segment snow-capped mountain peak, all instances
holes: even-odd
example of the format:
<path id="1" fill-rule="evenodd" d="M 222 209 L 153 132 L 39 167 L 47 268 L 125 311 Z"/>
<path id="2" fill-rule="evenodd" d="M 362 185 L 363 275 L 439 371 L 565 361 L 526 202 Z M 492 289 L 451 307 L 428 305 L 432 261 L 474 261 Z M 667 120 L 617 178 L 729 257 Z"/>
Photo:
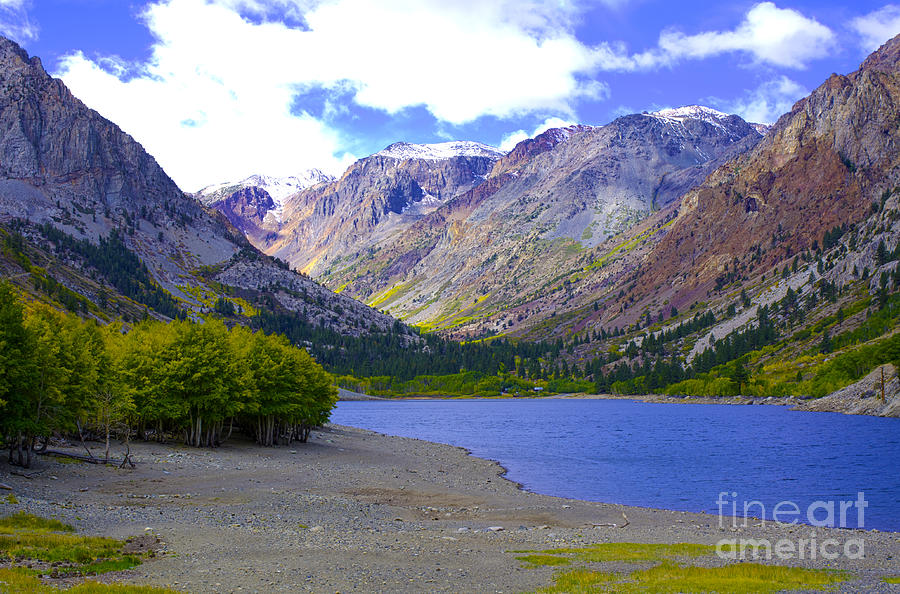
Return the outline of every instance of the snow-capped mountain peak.
<path id="1" fill-rule="evenodd" d="M 240 189 L 255 187 L 262 189 L 270 195 L 275 205 L 274 209 L 270 213 L 276 220 L 280 221 L 286 199 L 290 196 L 320 183 L 336 181 L 334 177 L 325 173 L 318 169 L 309 169 L 295 176 L 272 176 L 257 174 L 252 175 L 240 181 L 215 184 L 202 189 L 196 194 L 202 202 L 209 205 Z"/>
<path id="2" fill-rule="evenodd" d="M 730 115 L 708 107 L 696 105 L 692 105 L 675 108 L 668 108 L 653 112 L 647 115 L 661 118 L 678 120 L 679 121 L 686 119 L 697 119 L 712 124 L 719 124 Z"/>
<path id="3" fill-rule="evenodd" d="M 506 153 L 494 147 L 482 143 L 469 141 L 453 141 L 449 142 L 430 144 L 418 144 L 399 142 L 392 144 L 381 151 L 372 155 L 402 160 L 416 159 L 429 160 L 444 160 L 456 157 L 482 157 L 499 158 L 505 155 Z"/>
<path id="4" fill-rule="evenodd" d="M 322 182 L 332 182 L 335 178 L 317 169 L 309 169 L 296 176 L 279 177 L 255 174 L 237 183 L 244 187 L 255 186 L 263 189 L 270 194 L 276 204 L 280 206 L 284 199 L 290 195 Z"/>
<path id="5" fill-rule="evenodd" d="M 209 197 L 228 189 L 233 188 L 259 187 L 267 192 L 278 205 L 288 196 L 319 183 L 334 181 L 334 177 L 327 174 L 318 169 L 309 169 L 295 176 L 272 176 L 257 174 L 252 175 L 242 180 L 222 183 L 208 186 L 198 191 L 197 195 L 202 198 Z"/>

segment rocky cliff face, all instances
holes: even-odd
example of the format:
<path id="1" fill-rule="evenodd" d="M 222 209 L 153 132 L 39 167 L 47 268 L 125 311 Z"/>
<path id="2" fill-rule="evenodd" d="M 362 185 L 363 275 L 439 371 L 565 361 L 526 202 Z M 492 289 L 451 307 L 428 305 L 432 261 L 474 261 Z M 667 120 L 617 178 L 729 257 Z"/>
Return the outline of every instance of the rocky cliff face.
<path id="1" fill-rule="evenodd" d="M 109 210 L 107 226 L 120 214 L 137 206 L 172 202 L 189 203 L 177 187 L 137 142 L 74 98 L 62 82 L 47 75 L 38 58 L 29 58 L 26 52 L 9 40 L 0 38 L 0 133 L 0 172 L 7 187 L 6 196 L 15 187 L 31 197 L 42 196 L 41 204 L 26 201 L 17 205 L 14 200 L 3 201 L 7 214 L 34 215 L 46 218 L 60 214 L 62 207 L 55 204 L 57 200 L 80 206 L 100 206 L 103 213 Z"/>
<path id="2" fill-rule="evenodd" d="M 206 214 L 202 206 L 183 194 L 172 181 L 134 139 L 73 97 L 61 81 L 52 78 L 45 72 L 38 58 L 29 58 L 26 52 L 9 40 L 0 40 L 0 216 L 20 218 L 39 223 L 50 223 L 76 237 L 86 237 L 94 241 L 115 229 L 123 230 L 133 248 L 149 261 L 160 282 L 174 291 L 178 276 L 191 267 L 227 260 L 240 249 L 241 238 L 220 221 Z"/>
<path id="3" fill-rule="evenodd" d="M 310 169 L 298 175 L 282 177 L 255 174 L 236 182 L 228 182 L 206 187 L 197 192 L 194 197 L 205 205 L 220 211 L 233 223 L 240 221 L 246 216 L 256 219 L 255 225 L 265 220 L 268 226 L 275 228 L 281 223 L 285 200 L 292 195 L 317 184 L 333 182 L 335 178 L 317 169 Z M 271 199 L 271 203 L 261 198 L 254 201 L 257 208 L 245 213 L 244 209 L 248 196 L 244 190 L 251 190 L 252 194 L 261 197 L 264 193 Z M 247 228 L 244 233 L 252 236 L 252 228 Z M 245 225 L 236 225 L 244 230 Z"/>
<path id="4" fill-rule="evenodd" d="M 204 306 L 196 289 L 205 282 L 200 269 L 213 270 L 226 279 L 231 268 L 251 266 L 255 272 L 254 284 L 266 287 L 265 278 L 279 279 L 278 286 L 286 286 L 281 268 L 257 253 L 224 217 L 205 208 L 201 203 L 184 194 L 135 140 L 73 96 L 62 82 L 47 75 L 38 58 L 32 58 L 14 42 L 0 37 L 0 223 L 16 219 L 35 224 L 47 223 L 77 238 L 85 238 L 95 243 L 115 230 L 148 267 L 155 280 L 186 306 L 200 311 Z M 304 285 L 312 302 L 305 306 L 311 319 L 357 333 L 341 321 L 349 317 L 334 315 L 335 304 L 356 319 L 352 328 L 391 327 L 392 320 L 350 299 L 339 297 L 306 278 L 297 275 L 290 285 Z M 241 211 L 240 221 L 256 219 L 271 206 L 271 198 L 250 189 L 231 205 Z M 233 275 L 237 281 L 247 275 Z"/>
<path id="5" fill-rule="evenodd" d="M 262 228 L 267 215 L 276 209 L 276 204 L 269 192 L 258 186 L 247 186 L 230 192 L 223 198 L 212 203 L 211 207 L 221 212 L 232 225 L 248 237 L 254 237 L 266 232 Z"/>
<path id="6" fill-rule="evenodd" d="M 473 143 L 449 143 L 437 145 L 412 145 L 398 142 L 381 152 L 356 162 L 335 182 L 316 186 L 294 195 L 286 201 L 282 225 L 268 228 L 269 236 L 250 238 L 262 249 L 313 275 L 320 275 L 342 261 L 352 260 L 371 249 L 377 249 L 382 241 L 405 230 L 413 223 L 453 198 L 478 185 L 490 172 L 501 153 L 490 147 Z"/>

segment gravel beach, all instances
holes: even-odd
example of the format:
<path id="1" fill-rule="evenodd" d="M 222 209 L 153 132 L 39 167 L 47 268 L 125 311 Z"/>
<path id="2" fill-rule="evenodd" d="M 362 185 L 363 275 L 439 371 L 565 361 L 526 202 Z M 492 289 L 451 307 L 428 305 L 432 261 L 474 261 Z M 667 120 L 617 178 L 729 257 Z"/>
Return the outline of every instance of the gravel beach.
<path id="1" fill-rule="evenodd" d="M 121 538 L 148 533 L 160 537 L 162 554 L 133 570 L 111 577 L 117 580 L 164 586 L 191 592 L 517 592 L 533 590 L 551 584 L 554 568 L 525 568 L 513 551 L 583 545 L 610 541 L 714 544 L 724 538 L 808 539 L 814 528 L 750 521 L 748 527 L 732 528 L 730 517 L 722 527 L 717 516 L 569 500 L 526 492 L 502 477 L 503 469 L 497 463 L 473 457 L 459 448 L 332 425 L 313 433 L 308 444 L 264 449 L 236 438 L 218 449 L 195 449 L 173 444 L 138 443 L 131 446 L 137 468 L 124 470 L 39 456 L 31 478 L 14 475 L 4 461 L 0 465 L 0 482 L 12 487 L 17 503 L 7 503 L 0 490 L 0 515 L 22 510 L 71 522 L 80 532 Z M 781 563 L 811 567 L 835 567 L 852 571 L 854 579 L 842 585 L 842 591 L 897 591 L 881 577 L 900 574 L 900 533 L 820 529 L 814 531 L 817 539 L 864 539 L 865 559 L 795 559 Z M 702 563 L 726 563 L 713 556 Z"/>

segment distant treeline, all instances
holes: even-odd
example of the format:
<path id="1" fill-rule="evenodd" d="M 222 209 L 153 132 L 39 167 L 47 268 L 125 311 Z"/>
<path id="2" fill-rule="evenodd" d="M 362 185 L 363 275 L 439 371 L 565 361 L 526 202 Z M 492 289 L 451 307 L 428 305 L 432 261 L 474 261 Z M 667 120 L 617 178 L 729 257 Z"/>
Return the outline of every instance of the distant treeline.
<path id="1" fill-rule="evenodd" d="M 180 435 L 190 446 L 215 446 L 228 436 L 236 423 L 264 446 L 306 439 L 311 428 L 326 423 L 337 396 L 331 376 L 302 349 L 295 348 L 284 337 L 268 335 L 238 326 L 229 330 L 221 321 L 210 319 L 202 323 L 142 321 L 125 334 L 119 322 L 103 326 L 38 304 L 24 308 L 9 285 L 0 283 L 0 430 L 14 463 L 27 466 L 37 441 L 56 432 L 75 434 L 85 427 L 101 434 L 120 433 L 160 439 L 169 434 Z"/>
<path id="2" fill-rule="evenodd" d="M 334 374 L 359 377 L 391 377 L 398 382 L 405 382 L 424 375 L 449 375 L 469 371 L 491 376 L 521 368 L 523 374 L 536 379 L 547 379 L 557 374 L 562 360 L 561 355 L 567 345 L 561 341 L 549 342 L 514 342 L 501 338 L 467 343 L 452 341 L 434 334 L 410 336 L 409 330 L 397 322 L 390 332 L 369 334 L 359 337 L 342 335 L 326 327 L 313 325 L 295 313 L 274 313 L 269 309 L 261 308 L 251 322 L 253 326 L 266 332 L 286 335 L 293 343 L 306 345 L 317 361 Z"/>

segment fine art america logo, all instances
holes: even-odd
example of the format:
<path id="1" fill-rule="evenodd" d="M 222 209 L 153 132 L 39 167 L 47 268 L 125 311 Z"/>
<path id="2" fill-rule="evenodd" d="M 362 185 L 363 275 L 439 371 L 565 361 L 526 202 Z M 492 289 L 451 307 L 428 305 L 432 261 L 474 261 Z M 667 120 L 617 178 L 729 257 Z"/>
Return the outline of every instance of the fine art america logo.
<path id="1" fill-rule="evenodd" d="M 836 559 L 842 556 L 848 559 L 862 559 L 864 555 L 864 538 L 850 538 L 843 541 L 833 538 L 818 539 L 815 528 L 864 528 L 865 509 L 869 506 L 863 492 L 858 492 L 855 500 L 815 501 L 804 509 L 794 501 L 780 501 L 769 510 L 762 501 L 743 501 L 739 508 L 736 492 L 720 492 L 716 501 L 720 528 L 724 530 L 729 522 L 734 529 L 748 527 L 751 517 L 760 518 L 758 526 L 765 526 L 767 516 L 779 524 L 795 525 L 803 523 L 812 527 L 807 538 L 784 538 L 773 541 L 765 538 L 747 538 L 721 539 L 716 546 L 716 552 L 719 557 L 732 560 L 759 559 Z M 855 526 L 848 526 L 848 518 L 855 518 Z"/>

